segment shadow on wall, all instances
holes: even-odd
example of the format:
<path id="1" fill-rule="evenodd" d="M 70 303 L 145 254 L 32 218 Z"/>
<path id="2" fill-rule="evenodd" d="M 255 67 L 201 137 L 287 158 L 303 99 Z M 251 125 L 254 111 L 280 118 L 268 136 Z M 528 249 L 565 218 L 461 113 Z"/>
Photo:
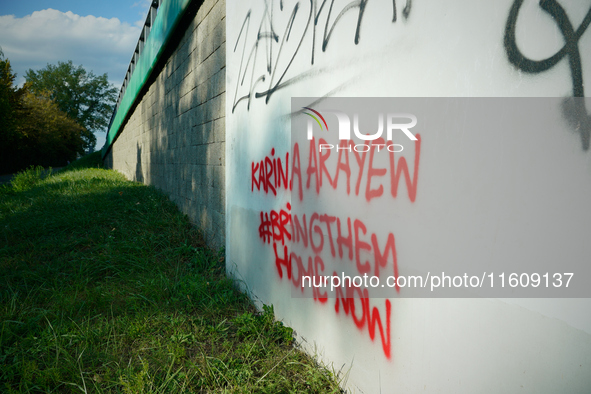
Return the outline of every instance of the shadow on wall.
<path id="1" fill-rule="evenodd" d="M 225 7 L 225 1 L 192 2 L 176 29 L 153 73 L 137 100 L 119 138 L 114 142 L 110 154 L 112 167 L 123 172 L 130 178 L 156 187 L 164 191 L 203 233 L 208 244 L 216 249 L 225 246 Z"/>
<path id="2" fill-rule="evenodd" d="M 142 171 L 142 166 L 141 162 L 142 156 L 142 150 L 138 143 L 136 141 L 136 165 L 135 176 L 135 180 L 139 182 L 143 182 L 144 181 L 144 177 Z"/>

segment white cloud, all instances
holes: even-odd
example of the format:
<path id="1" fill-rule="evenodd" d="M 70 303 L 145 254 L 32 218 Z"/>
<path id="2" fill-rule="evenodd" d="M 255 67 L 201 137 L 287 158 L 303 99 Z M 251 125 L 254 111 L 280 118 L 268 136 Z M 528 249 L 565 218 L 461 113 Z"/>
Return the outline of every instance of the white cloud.
<path id="1" fill-rule="evenodd" d="M 25 71 L 31 68 L 35 70 L 45 67 L 47 63 L 55 64 L 59 61 L 72 60 L 75 65 L 82 64 L 87 71 L 92 70 L 97 76 L 107 72 L 110 81 L 119 87 L 123 79 L 141 30 L 138 26 L 122 23 L 119 19 L 77 15 L 69 11 L 65 13 L 52 9 L 46 9 L 18 19 L 12 15 L 0 16 L 0 45 L 5 55 L 11 62 L 13 69 L 18 75 L 17 83 L 23 83 Z"/>

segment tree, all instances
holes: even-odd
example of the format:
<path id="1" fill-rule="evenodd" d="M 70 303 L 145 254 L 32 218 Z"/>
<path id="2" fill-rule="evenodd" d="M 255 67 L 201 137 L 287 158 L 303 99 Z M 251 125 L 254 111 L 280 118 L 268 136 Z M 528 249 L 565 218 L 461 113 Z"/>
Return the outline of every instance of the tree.
<path id="1" fill-rule="evenodd" d="M 45 92 L 49 92 L 50 98 L 58 105 L 59 109 L 65 113 L 85 128 L 83 137 L 86 141 L 86 148 L 94 147 L 96 139 L 93 133 L 97 131 L 105 131 L 111 116 L 116 97 L 117 89 L 112 85 L 108 83 L 107 74 L 96 76 L 92 71 L 88 72 L 80 65 L 76 67 L 71 61 L 66 62 L 58 62 L 58 66 L 49 64 L 43 69 L 36 71 L 29 69 L 26 73 L 25 77 L 32 93 L 39 95 Z"/>
<path id="2" fill-rule="evenodd" d="M 86 130 L 58 108 L 57 104 L 51 100 L 49 93 L 33 94 L 26 83 L 22 88 L 15 87 L 14 82 L 17 76 L 12 71 L 9 60 L 4 58 L 0 49 L 0 174 L 15 172 L 31 165 L 54 166 L 64 165 L 84 152 L 85 142 L 82 135 Z"/>
<path id="3" fill-rule="evenodd" d="M 27 91 L 23 98 L 22 107 L 17 126 L 17 130 L 20 137 L 19 150 L 20 161 L 26 162 L 26 166 L 30 165 L 55 166 L 62 166 L 76 159 L 78 155 L 84 153 L 83 127 L 60 110 L 56 103 L 52 101 L 48 93 L 37 95 Z"/>
<path id="4" fill-rule="evenodd" d="M 16 87 L 14 83 L 17 75 L 13 73 L 9 60 L 5 58 L 0 48 L 0 173 L 8 173 L 18 158 L 15 154 L 14 148 L 18 145 L 19 137 L 16 126 L 18 122 L 19 111 L 22 109 L 22 99 L 25 93 L 25 89 Z"/>
<path id="5" fill-rule="evenodd" d="M 13 85 L 16 78 L 16 74 L 13 74 L 9 60 L 4 58 L 2 50 L 0 48 L 0 130 L 2 130 L 2 137 L 5 137 L 14 131 L 14 112 L 23 93 Z"/>

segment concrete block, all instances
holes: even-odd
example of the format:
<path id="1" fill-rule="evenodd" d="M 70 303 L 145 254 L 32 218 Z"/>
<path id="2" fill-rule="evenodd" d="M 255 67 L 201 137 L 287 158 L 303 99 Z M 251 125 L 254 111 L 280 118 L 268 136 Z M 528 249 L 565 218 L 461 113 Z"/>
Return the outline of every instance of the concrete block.
<path id="1" fill-rule="evenodd" d="M 188 94 L 183 96 L 177 101 L 179 102 L 178 106 L 178 110 L 177 114 L 180 115 L 185 113 L 191 109 L 192 99 L 191 95 Z"/>
<path id="2" fill-rule="evenodd" d="M 166 120 L 169 123 L 172 119 L 174 122 L 174 118 L 179 114 L 180 107 L 180 103 L 178 99 L 178 96 L 174 96 L 173 95 L 172 100 L 171 110 Z"/>
<path id="3" fill-rule="evenodd" d="M 180 153 L 183 160 L 188 156 L 185 151 L 189 146 L 190 148 L 190 135 L 189 133 L 179 132 L 178 134 L 177 132 L 178 138 L 178 148 L 182 150 L 178 153 Z M 182 161 L 185 162 L 187 161 Z"/>
<path id="4" fill-rule="evenodd" d="M 213 28 L 216 24 L 216 21 L 210 16 L 214 15 L 212 13 L 215 8 L 215 6 L 214 6 L 207 17 L 202 21 L 198 27 L 198 31 L 199 29 L 203 35 L 208 36 L 210 35 Z"/>
<path id="5" fill-rule="evenodd" d="M 194 164 L 190 164 L 189 169 L 190 167 L 191 188 L 191 189 L 194 193 L 196 189 L 199 185 L 199 181 L 198 166 Z M 193 152 L 195 148 L 193 147 L 190 152 Z"/>
<path id="6" fill-rule="evenodd" d="M 206 177 L 204 187 L 206 187 L 209 191 L 209 188 L 213 188 L 214 186 L 214 181 L 213 166 L 207 165 L 206 168 Z"/>
<path id="7" fill-rule="evenodd" d="M 202 175 L 201 166 L 199 165 L 191 165 L 191 169 L 192 173 L 191 175 L 192 183 L 195 186 L 191 189 L 194 191 L 198 186 L 200 188 L 202 184 Z"/>
<path id="8" fill-rule="evenodd" d="M 210 36 L 202 33 L 204 38 L 198 43 L 197 52 L 198 50 L 197 64 L 200 65 L 204 63 L 207 58 L 211 56 L 214 51 L 214 42 Z M 199 33 L 199 28 L 198 31 Z"/>
<path id="9" fill-rule="evenodd" d="M 192 127 L 192 122 L 191 113 L 189 112 L 185 112 L 178 116 L 179 126 L 178 131 L 185 133 L 188 135 L 190 135 Z"/>
<path id="10" fill-rule="evenodd" d="M 198 11 L 195 19 L 196 19 L 198 24 L 200 24 L 210 12 L 213 7 L 214 5 L 215 7 L 216 1 L 214 0 L 205 0 L 202 4 Z"/>
<path id="11" fill-rule="evenodd" d="M 221 117 L 213 121 L 213 130 L 214 142 L 225 142 L 225 137 L 226 133 L 225 126 L 225 117 Z"/>
<path id="12" fill-rule="evenodd" d="M 226 8 L 225 1 L 217 1 L 215 5 L 212 8 L 208 16 L 208 19 L 211 20 L 214 26 L 218 23 L 225 17 L 226 13 Z"/>
<path id="13" fill-rule="evenodd" d="M 211 105 L 211 115 L 210 119 L 218 119 L 225 116 L 225 97 L 226 97 L 225 93 L 222 93 L 208 101 Z"/>
<path id="14" fill-rule="evenodd" d="M 194 71 L 198 68 L 199 62 L 199 44 L 198 39 L 196 33 L 193 36 L 193 42 L 194 49 L 193 47 L 192 51 L 189 56 L 190 66 L 193 71 Z"/>
<path id="15" fill-rule="evenodd" d="M 190 52 L 190 48 L 189 43 L 187 39 L 187 34 L 185 34 L 182 39 L 181 43 L 176 52 L 174 56 L 178 57 L 179 61 L 179 66 L 186 61 L 186 60 L 189 56 Z"/>
<path id="16" fill-rule="evenodd" d="M 214 50 L 220 47 L 222 43 L 226 42 L 226 31 L 225 20 L 220 20 L 214 28 L 212 32 L 211 33 L 211 37 L 213 41 Z"/>
<path id="17" fill-rule="evenodd" d="M 221 166 L 225 164 L 225 143 L 213 143 L 207 145 L 207 153 L 206 164 L 214 166 Z"/>
<path id="18" fill-rule="evenodd" d="M 226 63 L 226 43 L 224 42 L 218 47 L 212 55 L 214 58 L 214 67 L 212 72 L 216 72 L 224 67 L 225 67 Z"/>
<path id="19" fill-rule="evenodd" d="M 197 28 L 198 24 L 198 21 L 196 17 L 190 22 L 190 23 L 188 27 L 187 26 L 186 34 L 188 35 L 187 40 L 190 43 L 193 31 Z"/>
<path id="20" fill-rule="evenodd" d="M 226 92 L 226 67 L 224 66 L 215 74 L 217 78 L 215 82 L 217 83 L 213 86 L 215 87 L 215 91 L 220 92 L 218 93 Z"/>
<path id="21" fill-rule="evenodd" d="M 195 84 L 195 75 L 194 73 L 191 69 L 188 74 L 186 74 L 180 84 L 180 97 L 184 96 L 194 89 L 196 85 Z"/>
<path id="22" fill-rule="evenodd" d="M 106 163 L 121 171 L 128 177 L 137 177 L 160 188 L 203 230 L 210 245 L 223 246 L 225 226 L 225 53 L 226 32 L 225 27 L 225 1 L 205 0 L 182 37 L 178 48 L 169 59 L 133 112 L 106 159 Z"/>
<path id="23" fill-rule="evenodd" d="M 192 125 L 197 125 L 202 124 L 205 122 L 203 109 L 204 111 L 204 106 L 202 105 L 197 105 L 190 110 L 191 121 Z"/>
<path id="24" fill-rule="evenodd" d="M 224 70 L 220 70 L 213 74 L 210 78 L 206 83 L 207 89 L 207 100 L 211 99 L 216 96 L 225 91 L 225 68 Z"/>
<path id="25" fill-rule="evenodd" d="M 177 147 L 177 141 L 176 134 L 172 133 L 167 137 L 169 137 L 168 142 L 168 151 L 171 152 Z"/>
<path id="26" fill-rule="evenodd" d="M 195 126 L 192 126 L 190 134 L 190 144 L 191 146 L 195 146 L 201 144 L 201 137 L 197 126 L 193 125 Z"/>
<path id="27" fill-rule="evenodd" d="M 208 207 L 211 211 L 223 212 L 225 207 L 225 202 L 224 197 L 220 189 L 212 187 L 207 188 L 208 197 L 207 201 Z"/>
<path id="28" fill-rule="evenodd" d="M 195 106 L 197 106 L 201 105 L 207 101 L 208 89 L 208 84 L 206 79 L 204 78 L 207 76 L 204 72 L 203 74 L 197 76 L 197 79 L 204 79 L 196 88 L 192 93 Z"/>
<path id="29" fill-rule="evenodd" d="M 223 190 L 225 187 L 225 166 L 212 166 L 213 187 Z"/>
<path id="30" fill-rule="evenodd" d="M 225 230 L 225 215 L 214 210 L 211 214 L 213 223 L 212 222 L 211 247 L 217 249 L 225 246 L 225 236 L 224 238 Z"/>
<path id="31" fill-rule="evenodd" d="M 207 146 L 209 145 L 196 145 L 195 148 L 196 148 L 195 153 L 195 164 L 202 165 L 208 164 L 207 163 Z"/>
<path id="32" fill-rule="evenodd" d="M 210 144 L 210 143 L 214 142 L 213 127 L 212 122 L 207 122 L 202 124 L 193 126 L 192 131 L 192 135 L 191 144 L 194 145 Z"/>
<path id="33" fill-rule="evenodd" d="M 182 177 L 179 183 L 179 193 L 183 200 L 187 198 L 187 185 L 186 178 Z M 184 210 L 182 211 L 186 213 L 186 210 Z"/>

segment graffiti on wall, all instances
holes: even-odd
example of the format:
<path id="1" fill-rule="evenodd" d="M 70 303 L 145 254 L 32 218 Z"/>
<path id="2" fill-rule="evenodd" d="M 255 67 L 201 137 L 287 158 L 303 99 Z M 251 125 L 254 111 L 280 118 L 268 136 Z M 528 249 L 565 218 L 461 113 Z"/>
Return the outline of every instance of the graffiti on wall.
<path id="1" fill-rule="evenodd" d="M 395 234 L 391 231 L 384 235 L 372 228 L 373 222 L 353 215 L 334 215 L 316 211 L 303 213 L 293 211 L 291 202 L 287 202 L 280 210 L 260 211 L 258 234 L 263 244 L 272 246 L 274 255 L 272 268 L 276 273 L 278 278 L 302 293 L 310 292 L 314 301 L 324 306 L 332 302 L 335 314 L 346 316 L 360 332 L 365 332 L 371 340 L 380 343 L 385 357 L 390 360 L 392 355 L 391 332 L 391 319 L 392 307 L 389 299 L 372 299 L 369 289 L 350 286 L 336 289 L 336 296 L 332 300 L 321 287 L 305 287 L 302 282 L 302 276 L 312 277 L 319 282 L 327 275 L 340 275 L 334 268 L 348 265 L 354 273 L 361 275 L 367 274 L 379 277 L 382 272 L 398 278 L 399 273 Z M 354 143 L 349 140 L 341 141 L 342 149 L 335 153 L 330 151 L 319 152 L 318 146 L 327 142 L 322 139 L 311 138 L 308 146 L 301 148 L 296 141 L 291 151 L 277 156 L 274 148 L 262 159 L 251 162 L 251 192 L 277 197 L 282 190 L 291 192 L 292 201 L 302 201 L 307 193 L 322 197 L 323 191 L 346 190 L 347 195 L 366 204 L 390 204 L 397 199 L 408 199 L 412 204 L 416 200 L 421 156 L 421 136 L 417 133 L 413 157 L 404 157 L 393 151 L 381 150 L 388 155 L 387 167 L 378 167 L 374 158 L 380 146 L 387 147 L 386 141 L 379 138 L 368 152 L 358 152 L 354 149 L 345 149 Z M 401 288 L 396 287 L 395 291 L 399 293 Z"/>
<path id="2" fill-rule="evenodd" d="M 273 148 L 267 155 L 251 162 L 250 190 L 254 194 L 264 194 L 276 198 L 290 191 L 293 201 L 285 202 L 280 209 L 262 210 L 256 228 L 261 242 L 272 249 L 274 257 L 270 267 L 282 282 L 302 292 L 309 291 L 316 303 L 323 307 L 333 306 L 337 315 L 347 317 L 356 328 L 380 344 L 387 360 L 392 358 L 391 329 L 392 305 L 388 299 L 377 300 L 371 298 L 370 290 L 351 287 L 337 290 L 337 297 L 331 300 L 321 288 L 302 288 L 302 276 L 320 277 L 339 274 L 331 267 L 347 264 L 357 273 L 377 275 L 384 271 L 397 278 L 399 273 L 396 233 L 373 228 L 376 221 L 355 214 L 337 215 L 317 210 L 303 214 L 292 209 L 292 202 L 302 201 L 306 194 L 322 195 L 325 190 L 341 190 L 343 195 L 368 204 L 391 204 L 394 200 L 403 198 L 412 203 L 416 202 L 422 139 L 418 133 L 413 158 L 398 156 L 396 152 L 388 152 L 388 165 L 375 165 L 375 148 L 361 152 L 346 149 L 351 142 L 343 140 L 338 151 L 319 151 L 318 146 L 327 143 L 321 138 L 311 140 L 308 147 L 295 144 L 291 151 L 280 153 Z M 267 103 L 279 90 L 312 77 L 315 63 L 326 52 L 336 35 L 347 37 L 357 46 L 363 37 L 364 14 L 369 0 L 346 1 L 330 0 L 310 0 L 306 2 L 270 1 L 265 1 L 260 13 L 250 10 L 243 19 L 232 50 L 239 59 L 239 70 L 233 87 L 232 112 L 241 104 L 249 111 L 252 100 L 260 99 Z M 564 100 L 563 113 L 575 130 L 580 133 L 583 149 L 588 151 L 590 143 L 591 120 L 583 101 L 575 99 L 584 97 L 584 84 L 579 42 L 591 22 L 591 8 L 576 29 L 557 0 L 540 0 L 540 7 L 554 19 L 566 43 L 553 55 L 543 60 L 533 60 L 524 55 L 517 43 L 516 31 L 523 0 L 514 0 L 505 27 L 504 46 L 509 62 L 519 70 L 535 75 L 550 69 L 563 60 L 568 61 L 572 86 L 572 97 Z M 393 0 L 386 15 L 394 23 L 411 15 L 411 1 L 407 0 L 403 8 Z M 385 145 L 386 141 L 378 138 L 376 145 Z M 308 67 L 301 69 L 301 58 Z M 297 58 L 300 66 L 292 67 Z"/>
<path id="3" fill-rule="evenodd" d="M 370 150 L 359 152 L 353 149 L 354 143 L 350 140 L 341 141 L 335 168 L 329 168 L 327 162 L 331 155 L 331 149 L 320 152 L 316 147 L 326 143 L 325 139 L 320 138 L 317 145 L 314 137 L 310 141 L 307 170 L 302 174 L 299 144 L 295 144 L 292 156 L 291 171 L 291 177 L 289 170 L 289 152 L 285 154 L 285 161 L 280 157 L 275 157 L 275 149 L 271 149 L 271 155 L 259 161 L 251 163 L 251 191 L 257 190 L 276 195 L 279 189 L 291 190 L 302 200 L 304 191 L 303 185 L 305 180 L 306 189 L 314 188 L 319 195 L 322 187 L 330 187 L 335 190 L 339 187 L 339 181 L 346 184 L 347 195 L 351 195 L 352 189 L 355 196 L 363 196 L 368 202 L 389 192 L 393 198 L 397 198 L 400 181 L 404 178 L 410 202 L 414 202 L 416 198 L 421 141 L 419 133 L 415 147 L 416 151 L 413 166 L 413 176 L 410 175 L 409 166 L 405 157 L 396 158 L 396 151 L 387 151 L 387 145 L 383 138 L 376 139 Z M 374 156 L 381 145 L 383 150 L 388 152 L 389 166 L 385 168 L 374 168 Z M 385 192 L 384 186 L 376 180 L 382 177 L 390 178 L 390 189 Z M 389 145 L 394 145 L 390 140 Z M 345 149 L 350 146 L 351 150 Z"/>
<path id="4" fill-rule="evenodd" d="M 239 73 L 235 84 L 232 108 L 232 113 L 243 100 L 249 110 L 252 99 L 264 99 L 267 104 L 274 93 L 290 85 L 304 80 L 312 76 L 312 67 L 318 54 L 317 41 L 320 41 L 320 52 L 325 53 L 336 30 L 345 35 L 348 30 L 355 45 L 360 43 L 365 10 L 369 0 L 342 1 L 336 0 L 310 0 L 306 2 L 296 2 L 291 9 L 282 1 L 265 0 L 261 15 L 255 15 L 252 10 L 248 11 L 242 22 L 233 50 L 239 57 Z M 310 68 L 299 72 L 292 71 L 291 67 L 297 57 L 306 57 L 305 61 L 310 63 Z M 383 11 L 385 15 L 392 14 L 392 24 L 398 20 L 396 0 L 392 0 L 392 5 Z M 401 11 L 404 19 L 408 19 L 411 11 L 412 0 L 407 0 Z M 355 23 L 347 26 L 343 17 L 351 13 L 355 15 Z M 310 51 L 303 51 L 304 43 L 309 43 Z"/>
<path id="5" fill-rule="evenodd" d="M 591 6 L 579 26 L 576 30 L 563 7 L 555 0 L 540 0 L 539 5 L 555 22 L 564 40 L 564 45 L 553 55 L 543 60 L 533 60 L 523 55 L 516 42 L 516 28 L 519 12 L 524 0 L 515 0 L 510 10 L 505 29 L 504 44 L 509 62 L 524 72 L 536 74 L 550 69 L 566 57 L 568 58 L 572 87 L 572 97 L 564 100 L 562 111 L 574 130 L 580 133 L 583 149 L 588 150 L 590 145 L 591 123 L 591 117 L 587 112 L 584 100 L 578 98 L 585 98 L 583 75 L 579 42 L 591 23 Z"/>

